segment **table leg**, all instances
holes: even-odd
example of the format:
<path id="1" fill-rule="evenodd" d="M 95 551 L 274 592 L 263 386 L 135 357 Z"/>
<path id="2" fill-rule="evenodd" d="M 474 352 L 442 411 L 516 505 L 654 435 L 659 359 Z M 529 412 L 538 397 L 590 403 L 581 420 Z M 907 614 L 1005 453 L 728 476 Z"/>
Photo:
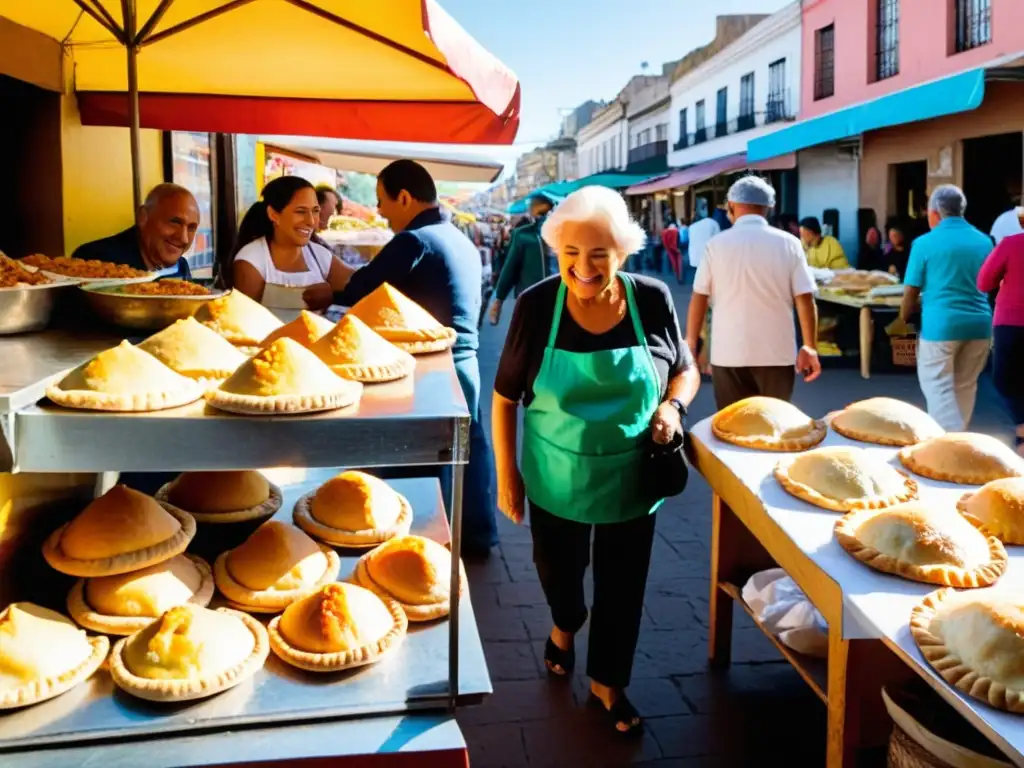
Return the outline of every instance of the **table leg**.
<path id="1" fill-rule="evenodd" d="M 881 688 L 888 685 L 900 685 L 912 678 L 912 672 L 877 639 L 843 640 L 841 627 L 829 628 L 828 687 L 828 717 L 827 768 L 855 768 L 862 749 L 884 746 L 889 736 L 892 724 L 881 700 Z"/>
<path id="2" fill-rule="evenodd" d="M 870 377 L 870 367 L 873 343 L 874 325 L 870 308 L 866 306 L 861 308 L 859 316 L 860 350 L 860 364 L 862 377 L 866 379 Z"/>
<path id="3" fill-rule="evenodd" d="M 728 580 L 730 572 L 734 570 L 737 558 L 736 544 L 737 540 L 733 534 L 735 527 L 741 525 L 727 505 L 715 494 L 712 501 L 712 528 L 710 590 L 709 601 L 709 661 L 713 666 L 724 667 L 730 665 L 733 610 L 733 599 L 719 588 L 720 581 Z"/>

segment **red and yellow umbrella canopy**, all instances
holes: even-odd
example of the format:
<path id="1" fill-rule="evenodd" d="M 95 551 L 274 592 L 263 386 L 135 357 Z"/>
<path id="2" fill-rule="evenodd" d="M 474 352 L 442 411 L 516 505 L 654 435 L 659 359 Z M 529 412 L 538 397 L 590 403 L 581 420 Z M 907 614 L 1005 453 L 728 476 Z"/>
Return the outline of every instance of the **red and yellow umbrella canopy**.
<path id="1" fill-rule="evenodd" d="M 129 126 L 129 71 L 126 49 L 135 48 L 140 122 L 143 128 L 230 133 L 300 135 L 387 141 L 502 144 L 512 142 L 518 129 L 520 94 L 516 76 L 476 41 L 433 0 L 0 0 L 0 16 L 62 42 L 73 63 L 73 81 L 85 125 Z"/>

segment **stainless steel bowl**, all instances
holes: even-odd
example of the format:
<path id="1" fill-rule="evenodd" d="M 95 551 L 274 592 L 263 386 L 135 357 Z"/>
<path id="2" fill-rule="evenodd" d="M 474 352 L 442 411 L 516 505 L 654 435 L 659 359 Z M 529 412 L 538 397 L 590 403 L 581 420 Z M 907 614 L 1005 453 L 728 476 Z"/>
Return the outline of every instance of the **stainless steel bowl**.
<path id="1" fill-rule="evenodd" d="M 90 285 L 82 284 L 81 288 L 90 309 L 103 321 L 127 329 L 151 331 L 162 330 L 178 320 L 193 316 L 201 306 L 212 300 L 224 295 L 226 291 L 215 291 L 205 296 L 159 296 L 128 294 L 123 292 L 123 286 L 106 284 Z"/>
<path id="2" fill-rule="evenodd" d="M 66 297 L 67 292 L 76 285 L 72 280 L 49 284 L 20 286 L 16 288 L 0 288 L 0 335 L 8 335 L 42 330 L 48 326 L 58 302 Z"/>

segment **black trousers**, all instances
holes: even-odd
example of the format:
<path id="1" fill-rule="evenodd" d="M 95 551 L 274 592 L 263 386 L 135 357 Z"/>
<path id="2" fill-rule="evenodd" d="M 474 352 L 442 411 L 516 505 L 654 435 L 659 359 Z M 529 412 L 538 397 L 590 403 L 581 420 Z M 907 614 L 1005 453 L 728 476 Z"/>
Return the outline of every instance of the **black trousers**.
<path id="1" fill-rule="evenodd" d="M 1024 327 L 1000 325 L 993 328 L 994 342 L 992 376 L 995 388 L 1003 398 L 1007 409 L 1016 426 L 1024 425 L 1024 358 Z M 1018 437 L 1018 443 L 1022 442 Z"/>
<path id="2" fill-rule="evenodd" d="M 748 397 L 765 396 L 790 401 L 793 392 L 795 381 L 795 369 L 793 365 L 782 366 L 730 367 L 712 366 L 712 381 L 716 404 L 719 410 Z"/>
<path id="3" fill-rule="evenodd" d="M 558 517 L 530 502 L 529 508 L 534 561 L 555 627 L 566 632 L 576 633 L 589 617 L 584 596 L 584 576 L 591 558 L 591 535 L 593 531 L 593 570 L 594 596 L 590 622 L 587 674 L 595 682 L 614 688 L 624 688 L 629 684 L 639 632 L 655 527 L 655 515 L 651 514 L 623 522 L 590 525 Z"/>

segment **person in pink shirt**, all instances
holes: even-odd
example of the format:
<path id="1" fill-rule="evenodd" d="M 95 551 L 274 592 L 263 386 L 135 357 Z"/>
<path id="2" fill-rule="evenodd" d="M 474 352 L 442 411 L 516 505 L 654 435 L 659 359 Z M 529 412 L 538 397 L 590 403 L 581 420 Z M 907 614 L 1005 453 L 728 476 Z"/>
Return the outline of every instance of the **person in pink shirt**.
<path id="1" fill-rule="evenodd" d="M 1016 427 L 1018 450 L 1024 445 L 1024 367 L 1019 362 L 1024 359 L 1024 234 L 1016 234 L 1003 239 L 987 258 L 977 276 L 977 288 L 986 293 L 997 291 L 993 324 L 993 383 L 1004 400 Z"/>
<path id="2" fill-rule="evenodd" d="M 682 256 L 679 246 L 680 236 L 680 232 L 674 220 L 670 219 L 662 232 L 661 238 L 673 272 L 677 282 L 682 282 Z"/>

